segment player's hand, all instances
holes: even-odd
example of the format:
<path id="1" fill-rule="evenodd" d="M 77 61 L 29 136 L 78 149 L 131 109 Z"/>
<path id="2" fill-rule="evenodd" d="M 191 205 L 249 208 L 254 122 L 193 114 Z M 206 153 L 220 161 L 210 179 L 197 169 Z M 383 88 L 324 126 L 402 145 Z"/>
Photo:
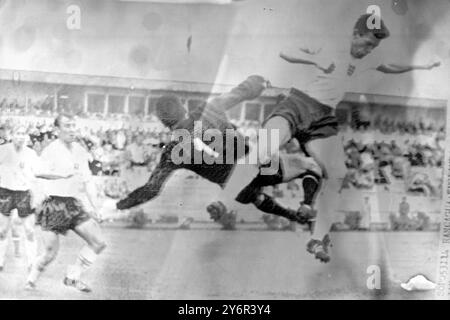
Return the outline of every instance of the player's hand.
<path id="1" fill-rule="evenodd" d="M 326 74 L 330 74 L 331 73 L 335 70 L 336 66 L 334 62 L 329 63 L 331 64 L 319 65 L 321 64 L 316 64 L 316 67 L 324 73 Z"/>
<path id="2" fill-rule="evenodd" d="M 435 62 L 430 62 L 430 63 L 426 65 L 426 69 L 429 70 L 433 69 L 434 68 L 438 67 L 442 64 L 441 63 L 440 61 L 433 61 Z"/>

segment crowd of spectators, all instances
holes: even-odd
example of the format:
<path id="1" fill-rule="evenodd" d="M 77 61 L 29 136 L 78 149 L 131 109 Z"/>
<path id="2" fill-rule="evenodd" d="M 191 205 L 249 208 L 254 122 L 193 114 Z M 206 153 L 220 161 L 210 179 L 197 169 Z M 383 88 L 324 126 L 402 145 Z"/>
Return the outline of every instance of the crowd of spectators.
<path id="1" fill-rule="evenodd" d="M 344 188 L 355 187 L 359 189 L 370 189 L 379 184 L 388 190 L 392 179 L 399 179 L 405 183 L 407 191 L 432 196 L 439 194 L 441 181 L 438 181 L 427 172 L 430 168 L 442 168 L 444 156 L 444 145 L 445 135 L 444 124 L 425 124 L 421 122 L 408 122 L 377 118 L 371 122 L 364 122 L 343 125 L 340 133 L 343 137 L 348 171 L 343 184 Z M 121 176 L 126 169 L 140 168 L 149 174 L 157 162 L 161 146 L 170 139 L 169 133 L 159 126 L 154 115 L 140 121 L 148 126 L 126 127 L 122 124 L 133 122 L 115 121 L 123 125 L 112 127 L 107 125 L 110 121 L 98 121 L 106 126 L 81 125 L 79 129 L 80 140 L 89 151 L 92 157 L 90 167 L 93 174 L 99 176 Z M 9 126 L 17 125 L 17 118 L 22 118 L 21 125 L 26 125 L 30 138 L 29 145 L 39 154 L 46 145 L 57 137 L 50 117 L 35 117 L 35 121 L 24 121 L 27 117 L 3 117 L 0 125 Z M 256 143 L 256 135 L 260 124 L 256 121 L 242 121 L 236 124 L 243 134 L 249 136 L 250 143 Z M 21 110 L 18 103 L 2 100 L 0 104 L 0 112 L 15 110 Z M 291 143 L 283 152 L 298 152 L 298 145 Z M 122 120 L 112 115 L 110 120 Z"/>
<path id="2" fill-rule="evenodd" d="M 408 192 L 414 192 L 434 196 L 438 195 L 442 177 L 436 177 L 431 173 L 435 169 L 441 169 L 443 165 L 444 155 L 445 130 L 443 125 L 430 124 L 426 125 L 422 122 L 407 122 L 383 120 L 361 125 L 344 126 L 342 131 L 345 152 L 347 156 L 346 163 L 348 171 L 343 187 L 353 186 L 360 189 L 372 189 L 376 184 L 384 186 L 388 190 L 392 179 L 398 179 L 404 181 Z"/>
<path id="3" fill-rule="evenodd" d="M 117 128 L 91 127 L 85 126 L 78 129 L 80 138 L 79 142 L 83 144 L 90 153 L 91 157 L 90 167 L 93 175 L 120 176 L 122 170 L 135 167 L 146 168 L 150 171 L 156 164 L 157 160 L 162 144 L 166 143 L 170 138 L 169 134 L 156 126 L 152 128 Z M 51 121 L 40 121 L 23 123 L 11 119 L 0 121 L 0 128 L 13 127 L 19 125 L 26 126 L 29 137 L 29 146 L 35 150 L 38 154 L 52 141 L 57 137 L 55 129 Z M 0 134 L 4 140 L 5 138 L 4 134 Z"/>

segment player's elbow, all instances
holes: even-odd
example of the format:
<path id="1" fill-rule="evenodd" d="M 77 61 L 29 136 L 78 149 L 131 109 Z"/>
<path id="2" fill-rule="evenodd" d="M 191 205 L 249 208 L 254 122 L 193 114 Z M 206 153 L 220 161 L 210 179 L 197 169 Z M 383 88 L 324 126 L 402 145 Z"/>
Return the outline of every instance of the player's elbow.
<path id="1" fill-rule="evenodd" d="M 285 53 L 281 51 L 279 54 L 280 55 L 278 56 L 284 60 L 288 60 L 288 58 L 286 54 Z"/>
<path id="2" fill-rule="evenodd" d="M 291 63 L 295 61 L 292 60 L 294 59 L 292 58 L 286 54 L 282 52 L 281 51 L 280 56 L 281 58 L 286 61 Z"/>

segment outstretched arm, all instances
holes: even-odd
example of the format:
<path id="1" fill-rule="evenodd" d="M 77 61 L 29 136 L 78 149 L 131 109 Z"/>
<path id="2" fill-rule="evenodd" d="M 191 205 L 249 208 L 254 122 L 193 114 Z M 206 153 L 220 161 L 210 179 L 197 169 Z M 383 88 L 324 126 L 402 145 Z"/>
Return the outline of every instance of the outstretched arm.
<path id="1" fill-rule="evenodd" d="M 306 48 L 300 48 L 297 50 L 293 50 L 287 51 L 287 50 L 280 52 L 280 57 L 284 60 L 290 63 L 297 64 L 311 65 L 324 72 L 325 73 L 331 73 L 335 68 L 335 64 L 331 61 L 324 61 L 318 57 L 318 53 L 322 50 L 313 50 Z"/>
<path id="2" fill-rule="evenodd" d="M 438 61 L 422 65 L 413 65 L 391 64 L 383 64 L 377 67 L 376 70 L 384 73 L 391 74 L 398 74 L 408 72 L 415 70 L 430 70 L 434 68 L 438 67 L 442 64 Z"/>
<path id="3" fill-rule="evenodd" d="M 68 179 L 73 177 L 73 174 L 63 174 L 57 175 L 59 174 L 54 174 L 41 172 L 39 173 L 38 173 L 34 176 L 37 178 L 48 180 L 55 180 Z"/>
<path id="4" fill-rule="evenodd" d="M 164 184 L 175 170 L 182 167 L 177 166 L 171 161 L 166 161 L 168 156 L 170 157 L 170 151 L 164 151 L 169 153 L 166 155 L 162 155 L 160 160 L 158 164 L 152 173 L 149 179 L 146 184 L 138 188 L 133 191 L 125 198 L 116 203 L 117 209 L 122 210 L 128 209 L 134 207 L 151 200 L 160 194 Z"/>
<path id="5" fill-rule="evenodd" d="M 294 63 L 310 65 L 316 65 L 318 64 L 317 55 L 321 50 L 312 50 L 308 48 L 299 48 L 296 50 L 284 50 L 280 53 L 280 57 L 290 63 Z"/>

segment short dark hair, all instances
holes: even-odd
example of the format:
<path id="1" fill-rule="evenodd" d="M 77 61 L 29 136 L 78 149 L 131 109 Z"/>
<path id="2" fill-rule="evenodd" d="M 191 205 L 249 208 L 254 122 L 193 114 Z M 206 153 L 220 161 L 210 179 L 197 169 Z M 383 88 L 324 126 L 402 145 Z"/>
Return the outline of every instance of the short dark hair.
<path id="1" fill-rule="evenodd" d="M 360 35 L 365 35 L 369 33 L 373 34 L 375 38 L 380 39 L 380 40 L 388 38 L 390 35 L 390 33 L 383 20 L 380 17 L 380 27 L 371 29 L 367 27 L 367 21 L 371 16 L 372 18 L 372 14 L 365 14 L 361 16 L 360 16 L 355 24 L 354 28 L 354 32 L 356 32 Z"/>
<path id="2" fill-rule="evenodd" d="M 71 113 L 68 113 L 64 112 L 64 113 L 57 114 L 59 115 L 55 118 L 54 122 L 54 126 L 59 128 L 60 126 L 61 120 L 64 118 L 71 119 L 71 120 L 75 118 L 75 115 Z"/>
<path id="3" fill-rule="evenodd" d="M 171 128 L 177 124 L 181 120 L 185 117 L 186 109 L 182 106 L 181 102 L 177 96 L 173 95 L 166 95 L 159 98 L 156 102 L 155 109 L 156 115 L 163 124 L 167 127 Z"/>

